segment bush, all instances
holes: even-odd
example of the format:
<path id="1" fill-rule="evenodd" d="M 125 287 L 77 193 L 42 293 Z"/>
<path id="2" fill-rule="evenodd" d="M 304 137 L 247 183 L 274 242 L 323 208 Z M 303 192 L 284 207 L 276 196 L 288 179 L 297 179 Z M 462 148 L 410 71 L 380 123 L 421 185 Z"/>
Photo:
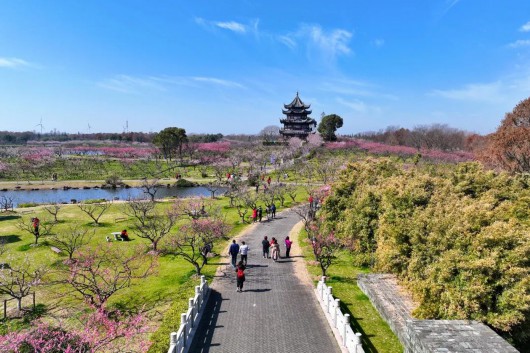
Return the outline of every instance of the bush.
<path id="1" fill-rule="evenodd" d="M 118 175 L 114 174 L 112 174 L 105 179 L 105 183 L 106 185 L 110 185 L 111 187 L 116 188 L 117 186 L 122 184 L 122 180 L 121 179 Z"/>
<path id="2" fill-rule="evenodd" d="M 429 166 L 428 170 L 410 165 L 404 166 L 387 158 L 350 164 L 342 174 L 322 208 L 326 226 L 334 230 L 337 237 L 350 247 L 359 264 L 369 264 L 377 270 L 396 274 L 420 303 L 414 314 L 420 318 L 445 319 L 472 319 L 486 323 L 506 337 L 514 337 L 517 344 L 523 347 L 530 341 L 530 280 L 530 236 L 530 187 L 521 182 L 520 178 L 486 171 L 477 163 L 463 163 L 449 169 L 447 165 Z"/>
<path id="3" fill-rule="evenodd" d="M 89 204 L 102 203 L 107 202 L 107 200 L 103 198 L 99 199 L 88 199 L 81 202 L 79 203 Z"/>
<path id="4" fill-rule="evenodd" d="M 18 208 L 27 208 L 34 207 L 38 206 L 43 205 L 43 204 L 35 202 L 28 202 L 26 203 L 22 203 L 18 204 Z"/>
<path id="5" fill-rule="evenodd" d="M 185 179 L 181 178 L 182 179 L 178 179 L 174 185 L 178 187 L 192 187 L 197 185 L 196 183 L 189 181 Z"/>

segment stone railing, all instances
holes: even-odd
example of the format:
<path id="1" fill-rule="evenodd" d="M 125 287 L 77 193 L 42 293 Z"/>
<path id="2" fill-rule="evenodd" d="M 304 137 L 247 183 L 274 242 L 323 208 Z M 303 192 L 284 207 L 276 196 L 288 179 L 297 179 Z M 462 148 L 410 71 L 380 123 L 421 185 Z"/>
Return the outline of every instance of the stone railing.
<path id="1" fill-rule="evenodd" d="M 361 342 L 361 333 L 354 333 L 350 325 L 350 314 L 343 314 L 340 309 L 340 299 L 333 298 L 332 291 L 332 287 L 327 286 L 325 282 L 325 276 L 322 276 L 322 279 L 317 283 L 316 293 L 322 308 L 330 325 L 334 329 L 336 329 L 335 336 L 339 335 L 337 338 L 338 343 L 350 353 L 364 353 Z"/>
<path id="2" fill-rule="evenodd" d="M 195 297 L 189 299 L 189 307 L 186 313 L 181 314 L 181 323 L 178 331 L 170 333 L 170 345 L 168 353 L 187 353 L 205 308 L 210 291 L 208 284 L 205 279 L 205 276 L 201 276 L 201 281 L 200 285 L 195 287 Z"/>

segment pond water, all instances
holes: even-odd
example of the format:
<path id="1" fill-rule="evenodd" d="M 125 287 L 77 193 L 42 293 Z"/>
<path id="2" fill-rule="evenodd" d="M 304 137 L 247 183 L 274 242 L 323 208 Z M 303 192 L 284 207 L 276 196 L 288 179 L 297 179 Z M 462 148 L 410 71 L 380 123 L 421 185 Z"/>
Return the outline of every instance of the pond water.
<path id="1" fill-rule="evenodd" d="M 65 190 L 61 189 L 55 190 L 18 190 L 0 191 L 0 196 L 12 197 L 15 208 L 18 204 L 31 202 L 42 203 L 70 203 L 74 199 L 80 201 L 90 199 L 124 200 L 148 197 L 144 192 L 142 188 L 134 188 L 132 187 L 127 189 L 123 188 L 113 189 L 81 189 L 71 189 Z M 195 197 L 202 196 L 207 197 L 211 196 L 210 191 L 204 187 L 199 186 L 197 187 L 160 187 L 157 191 L 156 198 L 175 197 Z M 214 195 L 218 196 L 225 192 L 226 188 L 219 188 Z"/>

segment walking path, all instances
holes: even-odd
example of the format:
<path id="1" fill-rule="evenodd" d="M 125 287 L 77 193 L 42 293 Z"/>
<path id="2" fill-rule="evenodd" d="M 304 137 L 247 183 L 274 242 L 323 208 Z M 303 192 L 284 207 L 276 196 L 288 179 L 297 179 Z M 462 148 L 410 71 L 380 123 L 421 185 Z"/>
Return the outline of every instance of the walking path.
<path id="1" fill-rule="evenodd" d="M 295 274 L 295 265 L 300 265 L 304 259 L 295 252 L 291 258 L 282 258 L 277 262 L 262 257 L 261 242 L 265 236 L 278 238 L 281 248 L 281 254 L 285 255 L 284 239 L 299 220 L 298 216 L 293 211 L 286 211 L 278 214 L 276 219 L 258 224 L 239 240 L 247 243 L 251 250 L 249 254 L 243 293 L 236 292 L 235 272 L 229 264 L 229 257 L 225 258 L 226 263 L 218 273 L 212 284 L 212 290 L 208 304 L 189 352 L 214 353 L 220 352 L 241 353 L 299 353 L 337 353 L 341 351 L 315 297 L 311 283 L 300 279 Z"/>

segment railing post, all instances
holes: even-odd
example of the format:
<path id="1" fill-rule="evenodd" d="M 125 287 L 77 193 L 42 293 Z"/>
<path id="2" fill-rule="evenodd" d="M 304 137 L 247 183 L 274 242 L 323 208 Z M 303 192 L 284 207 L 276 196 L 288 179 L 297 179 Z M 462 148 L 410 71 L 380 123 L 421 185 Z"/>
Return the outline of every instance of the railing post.
<path id="1" fill-rule="evenodd" d="M 347 344 L 347 328 L 349 327 L 350 323 L 350 315 L 348 314 L 346 314 L 344 315 L 345 319 L 344 325 L 342 329 L 343 334 L 342 336 L 343 340 L 343 344 L 346 348 Z"/>
<path id="2" fill-rule="evenodd" d="M 325 306 L 326 308 L 326 310 L 329 314 L 330 301 L 330 297 L 332 297 L 332 287 L 328 287 L 328 289 L 326 295 L 326 299 L 325 297 L 326 302 Z"/>
<path id="3" fill-rule="evenodd" d="M 182 314 L 181 315 L 181 326 L 183 334 L 182 338 L 183 340 L 182 345 L 183 343 L 183 347 L 186 347 L 187 343 L 187 338 L 188 334 L 187 331 L 186 314 L 184 313 Z"/>
<path id="4" fill-rule="evenodd" d="M 195 314 L 196 309 L 194 303 L 194 298 L 189 298 L 189 307 L 191 310 L 191 317 L 189 318 L 190 324 L 190 328 L 193 328 L 194 326 L 194 321 L 196 313 Z"/>
<path id="5" fill-rule="evenodd" d="M 336 328 L 337 326 L 337 313 L 340 309 L 340 299 L 335 299 L 335 310 L 333 312 L 333 321 Z"/>
<path id="6" fill-rule="evenodd" d="M 177 334 L 176 332 L 172 332 L 170 335 L 170 348 L 173 348 L 168 352 L 170 353 L 174 353 L 178 343 L 177 340 Z"/>
<path id="7" fill-rule="evenodd" d="M 321 291 L 320 295 L 322 300 L 324 300 L 324 296 L 326 285 L 325 280 L 326 282 L 326 276 L 322 276 L 321 281 L 322 282 Z"/>
<path id="8" fill-rule="evenodd" d="M 355 333 L 352 339 L 355 346 L 355 349 L 356 353 L 358 351 L 358 347 L 362 347 L 361 342 L 361 338 L 362 334 L 360 333 Z"/>
<path id="9" fill-rule="evenodd" d="M 201 295 L 200 286 L 196 286 L 195 289 L 195 293 L 197 296 L 198 300 L 198 304 L 199 306 L 202 305 L 202 300 Z"/>

